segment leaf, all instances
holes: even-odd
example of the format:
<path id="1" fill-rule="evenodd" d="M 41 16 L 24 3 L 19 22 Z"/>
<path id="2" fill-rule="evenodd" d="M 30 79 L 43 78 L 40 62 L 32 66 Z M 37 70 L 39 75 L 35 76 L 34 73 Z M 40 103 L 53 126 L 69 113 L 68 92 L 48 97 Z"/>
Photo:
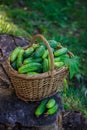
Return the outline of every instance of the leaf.
<path id="1" fill-rule="evenodd" d="M 79 68 L 79 60 L 77 56 L 75 56 L 71 58 L 67 56 L 63 56 L 61 59 L 69 69 L 70 73 L 70 79 L 73 78 L 74 75 L 78 72 Z"/>

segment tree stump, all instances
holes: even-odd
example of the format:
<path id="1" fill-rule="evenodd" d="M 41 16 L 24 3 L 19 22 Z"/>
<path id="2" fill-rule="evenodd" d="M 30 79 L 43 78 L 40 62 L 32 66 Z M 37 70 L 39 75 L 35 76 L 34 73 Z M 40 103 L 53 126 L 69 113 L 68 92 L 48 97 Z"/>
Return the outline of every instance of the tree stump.
<path id="1" fill-rule="evenodd" d="M 16 37 L 15 37 L 12 35 L 0 35 L 0 130 L 62 130 L 62 119 L 61 114 L 62 108 L 62 104 L 60 96 L 58 93 L 51 97 L 55 98 L 55 99 L 59 106 L 58 112 L 52 116 L 45 117 L 44 115 L 38 118 L 37 119 L 34 115 L 34 112 L 37 106 L 40 102 L 32 102 L 26 103 L 23 101 L 17 98 L 17 97 L 14 92 L 12 85 L 10 81 L 10 79 L 7 72 L 6 59 L 7 59 L 9 54 L 15 47 L 19 45 L 21 46 L 25 46 L 29 44 L 29 41 L 26 40 L 22 38 Z"/>

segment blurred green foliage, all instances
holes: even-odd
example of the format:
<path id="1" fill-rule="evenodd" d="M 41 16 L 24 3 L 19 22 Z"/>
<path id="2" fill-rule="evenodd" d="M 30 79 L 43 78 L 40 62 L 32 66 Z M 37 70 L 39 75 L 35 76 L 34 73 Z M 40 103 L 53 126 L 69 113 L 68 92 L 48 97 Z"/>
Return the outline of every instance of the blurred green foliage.
<path id="1" fill-rule="evenodd" d="M 11 34 L 18 36 L 20 36 L 31 39 L 34 34 L 39 33 L 43 34 L 47 39 L 51 39 L 58 40 L 56 41 L 63 43 L 61 44 L 67 47 L 76 55 L 80 57 L 80 71 L 83 75 L 87 75 L 87 26 L 87 2 L 84 0 L 78 0 L 80 1 L 72 0 L 24 0 L 1 0 L 0 3 L 0 33 L 4 33 Z M 86 111 L 87 104 L 86 98 L 84 96 L 82 92 L 82 89 L 75 89 L 72 87 L 66 89 L 66 91 L 63 91 L 63 97 L 64 105 L 66 109 L 77 109 L 87 115 L 87 109 Z"/>

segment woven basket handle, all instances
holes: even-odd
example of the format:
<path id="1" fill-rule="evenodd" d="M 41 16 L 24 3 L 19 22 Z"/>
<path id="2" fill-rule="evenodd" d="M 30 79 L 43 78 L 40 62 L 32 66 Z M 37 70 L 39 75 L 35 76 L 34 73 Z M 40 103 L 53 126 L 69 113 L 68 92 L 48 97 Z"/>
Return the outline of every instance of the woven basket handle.
<path id="1" fill-rule="evenodd" d="M 44 37 L 40 34 L 38 34 L 34 36 L 31 42 L 31 44 L 32 46 L 34 42 L 35 44 L 36 39 L 39 38 L 44 42 L 49 52 L 50 60 L 51 65 L 50 63 L 50 69 L 51 75 L 54 69 L 54 58 L 52 50 L 48 42 L 45 38 L 46 37 Z"/>

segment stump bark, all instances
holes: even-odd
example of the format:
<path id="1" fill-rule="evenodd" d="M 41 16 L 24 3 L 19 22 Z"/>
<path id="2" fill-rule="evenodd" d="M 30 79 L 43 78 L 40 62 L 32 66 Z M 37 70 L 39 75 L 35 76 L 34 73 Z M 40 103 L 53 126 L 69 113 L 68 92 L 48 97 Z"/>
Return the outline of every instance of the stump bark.
<path id="1" fill-rule="evenodd" d="M 7 72 L 6 60 L 8 57 L 10 53 L 15 47 L 20 45 L 21 46 L 27 46 L 29 43 L 30 42 L 22 38 L 16 37 L 15 37 L 12 35 L 0 35 L 0 130 L 62 130 L 62 115 L 61 117 L 62 106 L 61 99 L 58 93 L 57 94 L 53 96 L 58 103 L 59 105 L 59 109 L 57 113 L 52 116 L 48 117 L 44 117 L 42 116 L 41 118 L 37 119 L 33 116 L 32 111 L 33 113 L 36 107 L 40 102 L 38 102 L 26 103 L 17 98 L 17 97 L 15 94 L 13 88 L 12 90 L 12 85 L 10 81 L 10 79 Z"/>

